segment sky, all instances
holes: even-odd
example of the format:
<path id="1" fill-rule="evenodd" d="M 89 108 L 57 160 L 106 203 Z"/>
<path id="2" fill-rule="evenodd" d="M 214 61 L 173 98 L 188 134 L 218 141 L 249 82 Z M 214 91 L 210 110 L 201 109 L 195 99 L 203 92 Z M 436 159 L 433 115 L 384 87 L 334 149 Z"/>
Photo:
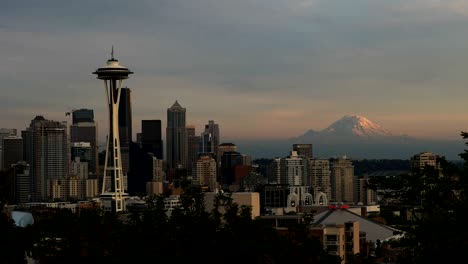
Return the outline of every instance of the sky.
<path id="1" fill-rule="evenodd" d="M 310 129 L 322 130 L 345 115 L 361 115 L 395 134 L 404 134 L 419 138 L 460 139 L 460 131 L 468 131 L 468 1 L 454 0 L 180 0 L 82 0 L 78 1 L 46 0 L 39 1 L 5 0 L 0 11 L 0 127 L 24 130 L 36 115 L 43 115 L 46 119 L 72 122 L 64 113 L 81 108 L 93 109 L 99 126 L 99 138 L 105 138 L 108 122 L 104 84 L 91 73 L 106 63 L 114 46 L 114 58 L 135 73 L 123 84 L 132 90 L 133 134 L 141 131 L 141 120 L 161 119 L 164 134 L 167 110 L 176 100 L 187 109 L 187 124 L 194 126 L 199 134 L 210 119 L 220 125 L 221 141 L 240 139 L 275 139 L 300 136 Z"/>

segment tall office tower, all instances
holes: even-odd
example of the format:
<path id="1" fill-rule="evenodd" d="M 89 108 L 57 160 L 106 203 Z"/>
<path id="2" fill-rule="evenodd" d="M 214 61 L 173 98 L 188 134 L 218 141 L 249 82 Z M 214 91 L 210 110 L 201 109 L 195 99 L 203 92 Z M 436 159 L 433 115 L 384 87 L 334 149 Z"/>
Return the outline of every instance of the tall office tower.
<path id="1" fill-rule="evenodd" d="M 331 169 L 331 181 L 332 191 L 331 200 L 335 202 L 339 202 L 352 203 L 354 202 L 353 181 L 354 183 L 354 167 L 351 160 L 344 157 L 332 160 Z"/>
<path id="2" fill-rule="evenodd" d="M 16 136 L 17 134 L 17 129 L 7 128 L 0 128 L 0 170 L 5 169 L 9 169 L 4 167 L 3 166 L 3 161 L 2 163 L 3 157 L 3 148 L 2 146 L 3 142 L 3 138 L 10 136 Z"/>
<path id="3" fill-rule="evenodd" d="M 410 158 L 410 163 L 412 171 L 413 170 L 417 169 L 422 170 L 426 165 L 431 166 L 435 168 L 440 170 L 440 164 L 438 159 L 443 157 L 430 152 L 422 152 L 420 153 L 415 155 Z"/>
<path id="4" fill-rule="evenodd" d="M 218 157 L 222 157 L 224 152 L 236 152 L 237 150 L 237 146 L 235 144 L 231 143 L 221 143 L 218 147 L 218 151 L 217 155 Z"/>
<path id="5" fill-rule="evenodd" d="M 193 176 L 196 175 L 197 163 L 199 157 L 200 149 L 200 145 L 201 137 L 196 135 L 195 131 L 195 127 L 192 125 L 187 125 L 186 129 L 187 131 L 188 156 L 188 160 L 187 167 L 188 173 Z"/>
<path id="6" fill-rule="evenodd" d="M 125 211 L 125 198 L 123 178 L 121 152 L 119 130 L 119 108 L 121 96 L 122 81 L 128 78 L 130 74 L 134 74 L 129 69 L 120 65 L 118 60 L 114 58 L 112 49 L 111 57 L 105 66 L 98 69 L 92 73 L 97 75 L 97 78 L 103 80 L 105 85 L 105 90 L 109 113 L 109 132 L 107 138 L 106 151 L 106 155 L 104 167 L 103 180 L 101 196 L 103 203 L 104 210 L 118 212 Z M 106 183 L 109 179 L 111 183 L 108 189 Z"/>
<path id="7" fill-rule="evenodd" d="M 196 175 L 194 183 L 198 185 L 206 187 L 210 191 L 215 191 L 217 188 L 217 164 L 214 158 L 209 155 L 205 155 L 200 157 L 196 163 Z"/>
<path id="8" fill-rule="evenodd" d="M 23 138 L 25 139 L 25 149 L 28 153 L 26 161 L 30 166 L 31 184 L 31 189 L 32 201 L 45 201 L 57 198 L 62 199 L 66 197 L 66 187 L 56 185 L 68 177 L 68 144 L 66 123 L 62 122 L 47 120 L 42 116 L 36 116 L 31 122 L 29 127 L 22 131 Z"/>
<path id="9" fill-rule="evenodd" d="M 293 144 L 293 151 L 296 151 L 298 155 L 306 157 L 307 159 L 311 159 L 313 157 L 313 153 L 312 144 Z"/>
<path id="10" fill-rule="evenodd" d="M 98 154 L 99 156 L 99 147 L 97 141 L 98 135 L 98 131 L 97 124 L 94 119 L 94 111 L 91 109 L 79 109 L 71 111 L 72 117 L 72 123 L 70 127 L 70 143 L 72 148 L 75 142 L 76 143 L 88 142 L 91 153 L 90 158 L 86 157 L 86 162 L 88 162 L 90 177 L 98 179 L 100 175 Z M 70 160 L 74 160 L 73 154 Z M 80 160 L 85 161 L 84 156 Z"/>
<path id="11" fill-rule="evenodd" d="M 129 168 L 129 150 L 130 142 L 132 142 L 132 118 L 131 95 L 131 90 L 126 87 L 122 87 L 121 90 L 120 101 L 118 111 L 118 122 L 120 143 L 122 166 L 122 171 L 124 175 L 127 175 Z"/>
<path id="12" fill-rule="evenodd" d="M 243 157 L 241 153 L 234 151 L 225 151 L 221 157 L 220 176 L 220 180 L 221 186 L 223 190 L 228 190 L 230 185 L 234 184 L 236 181 L 235 175 L 236 173 L 236 166 L 244 165 L 243 164 Z"/>
<path id="13" fill-rule="evenodd" d="M 215 160 L 220 160 L 216 156 L 218 152 L 218 148 L 220 140 L 219 124 L 215 124 L 213 120 L 209 120 L 208 124 L 205 125 L 205 129 L 204 130 L 201 134 L 201 152 L 205 154 L 212 154 L 215 158 Z"/>
<path id="14" fill-rule="evenodd" d="M 307 160 L 303 157 L 298 155 L 296 151 L 291 151 L 289 156 L 280 160 L 280 168 L 281 172 L 280 183 L 283 184 L 288 184 L 291 186 L 300 186 L 304 185 L 304 181 L 307 177 Z"/>
<path id="15" fill-rule="evenodd" d="M 326 196 L 328 201 L 331 197 L 331 178 L 330 161 L 327 159 L 309 159 L 309 165 L 308 171 L 309 169 L 308 177 L 309 181 L 305 183 L 313 188 L 315 193 L 319 192 L 323 192 Z"/>
<path id="16" fill-rule="evenodd" d="M 141 120 L 141 142 L 142 150 L 146 153 L 148 152 L 153 154 L 157 159 L 162 160 L 163 158 L 163 145 L 161 129 L 161 120 Z"/>
<path id="17" fill-rule="evenodd" d="M 23 161 L 23 140 L 21 137 L 15 136 L 8 136 L 3 138 L 2 147 L 3 145 L 2 161 L 3 169 L 7 169 L 11 168 L 11 165 L 15 164 L 20 161 Z"/>
<path id="18" fill-rule="evenodd" d="M 181 106 L 176 100 L 175 102 L 171 107 L 167 109 L 167 122 L 166 135 L 167 147 L 166 149 L 167 155 L 166 155 L 168 171 L 173 171 L 176 169 L 186 169 L 187 167 L 188 146 L 187 142 L 186 125 L 186 109 Z"/>

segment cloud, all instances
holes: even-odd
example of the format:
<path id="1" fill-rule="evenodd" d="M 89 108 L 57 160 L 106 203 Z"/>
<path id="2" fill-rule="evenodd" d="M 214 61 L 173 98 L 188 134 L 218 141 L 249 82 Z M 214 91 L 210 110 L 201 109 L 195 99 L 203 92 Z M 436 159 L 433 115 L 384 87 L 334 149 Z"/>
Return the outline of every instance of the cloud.
<path id="1" fill-rule="evenodd" d="M 439 16 L 443 16 L 447 19 L 447 15 L 451 15 L 455 14 L 464 17 L 468 17 L 468 2 L 463 0 L 414 0 L 412 1 L 404 1 L 399 7 L 399 11 L 409 12 L 432 17 L 433 19 Z"/>
<path id="2" fill-rule="evenodd" d="M 0 58 L 0 78 L 2 82 L 1 112 L 15 114 L 4 114 L 5 125 L 22 120 L 26 127 L 37 111 L 58 119 L 70 108 L 93 107 L 104 134 L 107 116 L 103 86 L 90 72 L 103 65 L 110 54 L 110 47 L 114 44 L 116 58 L 136 73 L 124 83 L 132 89 L 135 127 L 144 119 L 165 119 L 166 110 L 176 99 L 188 109 L 188 121 L 200 127 L 210 119 L 219 122 L 225 134 L 230 136 L 269 135 L 277 137 L 284 135 L 298 135 L 311 128 L 322 129 L 345 114 L 357 112 L 376 120 L 409 112 L 425 117 L 426 123 L 419 126 L 419 132 L 431 130 L 430 120 L 435 113 L 464 112 L 460 98 L 467 98 L 466 83 L 468 29 L 464 17 L 452 12 L 466 12 L 466 4 L 462 1 L 412 0 L 408 1 L 368 0 L 343 1 L 335 0 L 238 0 L 166 0 L 130 2 L 119 0 L 67 2 L 54 0 L 33 3 L 19 0 L 6 2 L 0 10 Z M 447 135 L 458 129 L 458 125 L 447 121 L 444 126 Z M 447 120 L 460 121 L 458 113 Z M 398 133 L 398 123 L 393 123 L 392 129 Z M 410 125 L 402 120 L 402 129 Z"/>

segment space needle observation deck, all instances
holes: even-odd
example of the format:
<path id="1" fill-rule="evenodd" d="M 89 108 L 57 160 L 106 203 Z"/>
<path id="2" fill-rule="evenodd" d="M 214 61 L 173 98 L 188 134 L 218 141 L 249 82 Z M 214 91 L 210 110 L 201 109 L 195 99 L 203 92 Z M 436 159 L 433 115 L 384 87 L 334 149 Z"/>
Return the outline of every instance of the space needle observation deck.
<path id="1" fill-rule="evenodd" d="M 118 114 L 122 83 L 123 79 L 128 79 L 130 74 L 134 74 L 129 69 L 121 65 L 118 60 L 114 58 L 114 52 L 112 47 L 111 57 L 103 67 L 97 69 L 93 74 L 97 74 L 97 78 L 104 81 L 109 117 L 109 128 L 106 145 L 104 172 L 102 180 L 102 189 L 100 197 L 101 198 L 104 210 L 118 212 L 125 211 L 125 199 L 129 195 L 124 192 L 121 154 L 118 123 Z"/>

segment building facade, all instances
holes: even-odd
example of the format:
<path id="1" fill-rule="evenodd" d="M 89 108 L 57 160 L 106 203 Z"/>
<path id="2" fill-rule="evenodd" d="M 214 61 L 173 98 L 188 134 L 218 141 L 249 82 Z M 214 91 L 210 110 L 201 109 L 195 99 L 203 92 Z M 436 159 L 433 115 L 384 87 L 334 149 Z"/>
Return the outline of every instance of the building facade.
<path id="1" fill-rule="evenodd" d="M 5 167 L 3 167 L 3 138 L 7 137 L 16 136 L 17 136 L 17 129 L 9 128 L 0 128 L 0 170 L 3 169 L 5 169 Z"/>
<path id="2" fill-rule="evenodd" d="M 210 191 L 214 191 L 218 188 L 217 179 L 217 167 L 215 159 L 209 155 L 205 155 L 200 157 L 196 163 L 196 174 L 193 183 L 205 187 Z"/>
<path id="3" fill-rule="evenodd" d="M 183 169 L 187 169 L 187 163 L 188 149 L 186 129 L 186 109 L 184 108 L 176 101 L 171 107 L 167 109 L 167 114 L 166 143 L 167 145 L 166 150 L 167 154 L 166 156 L 167 162 L 167 166 L 168 170 L 174 170 L 178 168 Z"/>
<path id="4" fill-rule="evenodd" d="M 32 202 L 52 200 L 56 198 L 61 198 L 66 195 L 62 193 L 57 196 L 53 195 L 60 192 L 55 190 L 55 187 L 61 184 L 68 176 L 68 149 L 67 128 L 65 123 L 51 120 L 47 120 L 42 116 L 36 116 L 31 122 L 30 126 L 23 131 L 22 130 L 23 138 L 27 137 L 29 145 L 24 148 L 28 153 L 29 160 L 25 161 L 30 164 L 31 184 L 31 188 Z"/>
<path id="5" fill-rule="evenodd" d="M 318 159 L 314 158 L 309 160 L 308 167 L 309 172 L 308 175 L 309 182 L 305 183 L 313 188 L 315 192 L 322 192 L 326 195 L 327 199 L 331 199 L 331 176 L 330 161 L 327 159 Z"/>
<path id="6" fill-rule="evenodd" d="M 330 200 L 337 202 L 354 203 L 354 167 L 351 160 L 344 157 L 332 160 L 331 169 L 331 176 L 332 196 Z"/>
<path id="7" fill-rule="evenodd" d="M 298 155 L 303 156 L 308 159 L 314 158 L 313 157 L 313 153 L 312 144 L 293 144 L 293 151 L 296 151 Z"/>
<path id="8" fill-rule="evenodd" d="M 122 87 L 121 90 L 119 105 L 118 114 L 118 120 L 119 134 L 121 155 L 122 165 L 122 172 L 125 177 L 129 171 L 129 154 L 130 142 L 132 142 L 133 131 L 132 130 L 132 111 L 131 96 L 131 92 L 130 88 L 126 87 Z"/>
<path id="9" fill-rule="evenodd" d="M 304 181 L 307 177 L 307 159 L 303 157 L 298 155 L 296 151 L 291 151 L 289 156 L 285 158 L 281 158 L 280 163 L 280 170 L 281 172 L 280 183 L 284 184 L 288 184 L 291 186 L 302 186 Z"/>
<path id="10" fill-rule="evenodd" d="M 17 136 L 8 136 L 3 138 L 2 147 L 2 168 L 6 170 L 7 169 L 11 168 L 12 165 L 15 164 L 20 161 L 23 161 L 23 140 L 21 137 Z"/>
<path id="11" fill-rule="evenodd" d="M 91 109 L 80 109 L 72 111 L 72 123 L 70 127 L 70 143 L 72 148 L 77 147 L 75 143 L 85 142 L 89 145 L 90 157 L 85 160 L 88 162 L 89 167 L 90 177 L 98 179 L 100 175 L 98 155 L 99 153 L 99 146 L 97 141 L 98 135 L 98 129 L 97 124 L 94 119 L 94 111 Z M 71 159 L 74 160 L 73 149 Z M 82 162 L 86 159 L 82 156 Z"/>
<path id="12" fill-rule="evenodd" d="M 162 133 L 161 120 L 141 120 L 141 146 L 143 151 L 153 153 L 156 158 L 162 160 L 163 158 L 163 146 Z"/>
<path id="13" fill-rule="evenodd" d="M 201 137 L 196 135 L 196 133 L 195 126 L 189 124 L 186 128 L 187 137 L 188 151 L 188 155 L 187 170 L 189 175 L 194 176 L 196 175 L 197 165 L 196 165 L 199 157 L 200 149 L 200 143 Z"/>
<path id="14" fill-rule="evenodd" d="M 215 160 L 220 160 L 217 156 L 218 152 L 218 148 L 220 140 L 220 136 L 219 125 L 215 123 L 214 122 L 213 120 L 209 120 L 207 125 L 206 123 L 204 130 L 201 134 L 201 152 L 204 154 L 211 154 L 214 156 Z"/>

